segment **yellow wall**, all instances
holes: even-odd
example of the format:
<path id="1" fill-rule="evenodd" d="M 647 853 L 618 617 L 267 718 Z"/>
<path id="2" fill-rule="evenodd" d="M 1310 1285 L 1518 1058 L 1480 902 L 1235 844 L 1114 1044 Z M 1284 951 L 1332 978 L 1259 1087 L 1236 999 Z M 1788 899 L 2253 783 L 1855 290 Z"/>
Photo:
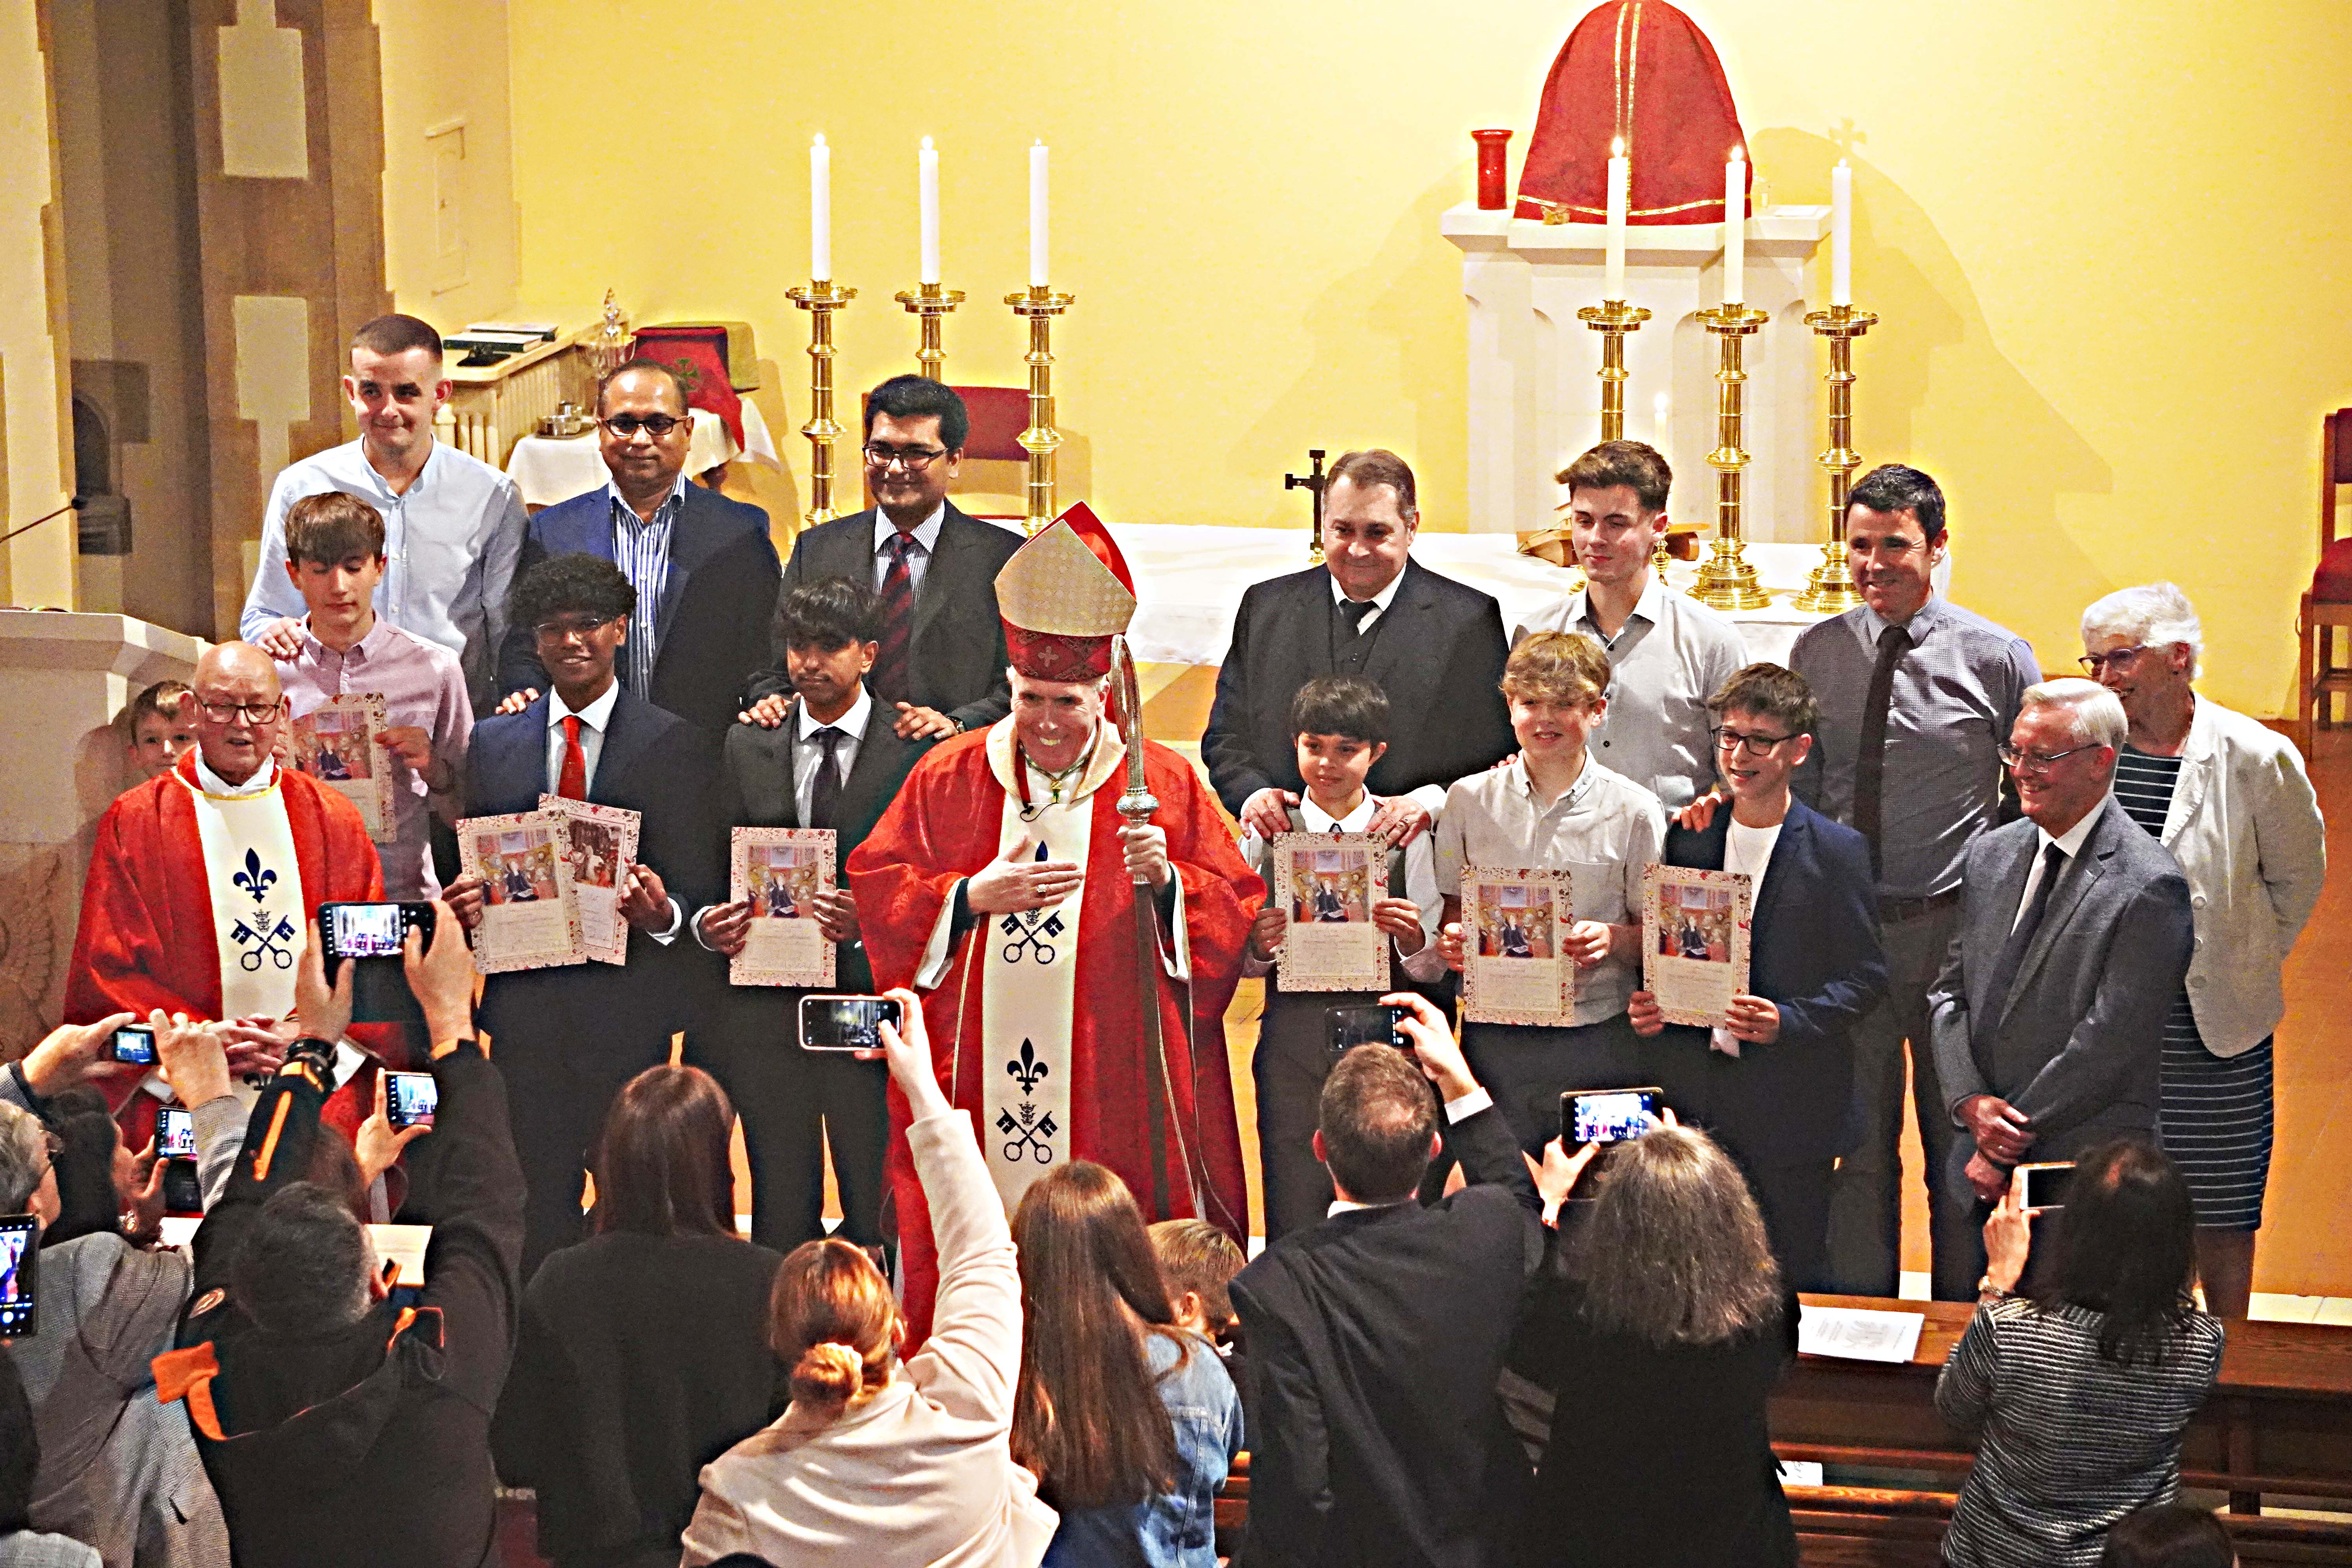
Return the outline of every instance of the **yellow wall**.
<path id="1" fill-rule="evenodd" d="M 62 268 L 60 237 L 55 227 L 53 140 L 43 49 L 42 6 L 20 3 L 0 9 L 0 103 L 9 106 L 0 116 L 0 532 L 12 532 L 63 505 L 72 494 L 64 367 L 59 351 L 64 321 L 53 319 L 52 268 Z M 0 601 L 31 605 L 73 608 L 76 521 L 70 512 L 32 528 L 0 548 Z"/>
<path id="2" fill-rule="evenodd" d="M 428 320 L 446 332 L 477 320 L 501 319 L 513 302 L 518 268 L 509 116 L 509 70 L 504 0 L 378 0 L 373 14 L 378 31 L 383 100 L 385 279 L 395 310 Z M 535 67 L 523 78 L 539 91 L 564 81 L 561 63 Z M 459 265 L 443 255 L 445 199 L 455 220 L 446 232 Z M 463 156 L 436 178 L 436 163 L 461 151 Z"/>
<path id="3" fill-rule="evenodd" d="M 660 11 L 624 0 L 508 0 L 522 300 L 586 307 L 614 286 L 639 320 L 693 315 L 748 319 L 804 418 L 804 322 L 782 294 L 806 273 L 805 145 L 817 130 L 835 143 L 836 276 L 862 294 L 840 321 L 840 384 L 854 389 L 910 365 L 912 329 L 888 296 L 914 279 L 914 143 L 928 132 L 942 146 L 947 282 L 974 296 L 949 328 L 952 380 L 1016 384 L 1024 340 L 999 298 L 1024 279 L 1023 147 L 1040 135 L 1055 147 L 1055 281 L 1080 295 L 1058 336 L 1062 423 L 1091 444 L 1092 499 L 1110 521 L 1297 525 L 1304 500 L 1279 488 L 1307 446 L 1392 445 L 1417 463 L 1430 527 L 1458 527 L 1465 485 L 1465 331 L 1456 250 L 1437 235 L 1438 213 L 1470 195 L 1470 127 L 1515 125 L 1514 175 L 1548 65 L 1584 5 L 1496 0 L 1472 6 L 1202 0 L 1080 6 L 988 0 L 891 6 L 718 0 Z M 2071 662 L 2079 606 L 2114 585 L 2169 574 L 2196 596 L 2209 626 L 2209 689 L 2220 701 L 2273 715 L 2291 691 L 2293 598 L 2310 564 L 2316 417 L 2352 398 L 2352 320 L 2341 308 L 2352 195 L 2339 170 L 2352 134 L 2352 39 L 2340 0 L 2288 0 L 2265 7 L 1897 0 L 1689 5 L 1722 54 L 1760 173 L 1778 201 L 1825 200 L 1833 128 L 1857 132 L 1857 294 L 1885 319 L 1862 347 L 1858 441 L 1869 461 L 1902 458 L 1937 472 L 1953 497 L 1958 597 L 2025 632 L 2052 668 Z"/>

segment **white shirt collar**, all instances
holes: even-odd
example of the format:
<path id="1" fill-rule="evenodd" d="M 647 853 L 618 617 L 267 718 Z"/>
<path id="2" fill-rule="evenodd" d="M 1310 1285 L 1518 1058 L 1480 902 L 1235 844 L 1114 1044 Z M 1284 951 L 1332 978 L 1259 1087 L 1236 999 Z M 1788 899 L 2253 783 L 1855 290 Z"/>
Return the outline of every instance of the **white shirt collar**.
<path id="1" fill-rule="evenodd" d="M 926 555 L 935 552 L 940 533 L 943 525 L 947 504 L 944 499 L 927 519 L 912 531 L 912 535 Z M 874 551 L 877 555 L 881 552 L 887 538 L 898 530 L 886 512 L 877 505 L 875 509 Z"/>
<path id="2" fill-rule="evenodd" d="M 1382 589 L 1373 595 L 1370 601 L 1383 616 L 1390 607 L 1401 586 L 1410 564 L 1408 560 L 1407 567 L 1402 568 Z M 1344 602 L 1348 597 L 1335 575 L 1329 578 L 1334 605 Z"/>
<path id="3" fill-rule="evenodd" d="M 1335 1217 L 1344 1213 L 1369 1211 L 1399 1207 L 1416 1200 L 1409 1197 L 1386 1204 L 1363 1204 L 1343 1199 L 1335 1198 L 1327 1210 L 1327 1218 Z"/>
<path id="4" fill-rule="evenodd" d="M 1367 829 L 1379 803 L 1367 791 L 1356 808 L 1344 818 L 1334 818 L 1319 807 L 1309 795 L 1302 795 L 1300 810 L 1302 819 L 1310 832 L 1339 832 L 1360 833 Z"/>
<path id="5" fill-rule="evenodd" d="M 208 766 L 199 747 L 194 753 L 194 766 L 199 786 L 208 795 L 233 797 L 254 795 L 265 793 L 276 780 L 276 765 L 274 758 L 266 757 L 260 768 L 242 784 L 233 784 L 223 779 Z"/>
<path id="6" fill-rule="evenodd" d="M 579 710 L 570 709 L 558 692 L 551 687 L 549 693 L 550 729 L 560 729 L 564 717 L 577 715 L 588 728 L 602 735 L 606 730 L 620 691 L 620 682 L 616 677 L 601 695 Z"/>
<path id="7" fill-rule="evenodd" d="M 829 727 L 841 731 L 854 742 L 861 742 L 874 708 L 874 700 L 861 681 L 857 698 L 843 715 L 827 725 L 815 720 L 810 712 L 804 701 L 795 705 L 798 721 L 796 734 L 798 742 L 809 742 L 819 729 Z"/>
<path id="8" fill-rule="evenodd" d="M 2037 831 L 2041 851 L 2046 852 L 2049 844 L 2056 843 L 2069 860 L 2074 859 L 2080 853 L 2084 844 L 2106 808 L 2104 797 L 2100 804 L 2086 814 L 2064 834 L 2054 837 L 2037 825 Z"/>
<path id="9" fill-rule="evenodd" d="M 1644 586 L 1628 617 L 1628 623 L 1636 617 L 1653 626 L 1661 624 L 1665 610 L 1663 601 L 1665 591 L 1660 575 L 1654 567 L 1644 567 L 1646 577 Z M 1569 621 L 1571 626 L 1580 621 L 1591 619 L 1590 584 L 1574 595 Z"/>

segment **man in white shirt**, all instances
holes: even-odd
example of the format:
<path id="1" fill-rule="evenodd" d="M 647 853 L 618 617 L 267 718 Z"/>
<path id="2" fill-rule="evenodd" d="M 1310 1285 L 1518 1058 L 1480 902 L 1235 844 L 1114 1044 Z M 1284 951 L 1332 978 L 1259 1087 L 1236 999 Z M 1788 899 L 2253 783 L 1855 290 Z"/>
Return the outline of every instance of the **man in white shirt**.
<path id="1" fill-rule="evenodd" d="M 1594 755 L 1604 766 L 1651 789 L 1669 811 L 1684 806 L 1716 783 L 1706 701 L 1748 660 L 1743 640 L 1728 618 L 1667 587 L 1651 563 L 1666 532 L 1671 469 L 1663 456 L 1645 443 L 1613 439 L 1586 451 L 1557 477 L 1569 490 L 1574 548 L 1588 585 L 1538 613 L 1513 637 L 1548 630 L 1581 632 L 1601 644 L 1612 665 L 1607 719 L 1593 737 Z"/>
<path id="2" fill-rule="evenodd" d="M 286 512 L 302 497 L 337 489 L 367 501 L 383 517 L 386 532 L 386 567 L 373 595 L 374 610 L 392 625 L 449 649 L 462 659 L 474 706 L 487 710 L 508 595 L 521 547 L 527 517 L 516 485 L 488 464 L 435 440 L 432 423 L 454 388 L 444 374 L 442 340 L 429 323 L 396 313 L 368 321 L 354 334 L 342 388 L 361 427 L 359 439 L 302 458 L 277 476 L 266 513 L 256 575 L 239 619 L 241 636 L 276 659 L 291 660 L 300 655 L 299 626 L 307 606 L 284 573 Z"/>

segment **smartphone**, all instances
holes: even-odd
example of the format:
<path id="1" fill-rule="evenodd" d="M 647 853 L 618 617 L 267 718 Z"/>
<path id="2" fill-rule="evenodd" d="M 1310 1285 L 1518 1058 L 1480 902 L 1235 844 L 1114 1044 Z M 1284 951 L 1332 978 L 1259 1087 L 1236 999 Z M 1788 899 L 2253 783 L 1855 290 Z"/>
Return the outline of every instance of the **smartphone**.
<path id="1" fill-rule="evenodd" d="M 184 1107 L 164 1107 L 158 1111 L 155 1133 L 155 1150 L 159 1157 L 194 1159 L 198 1153 L 192 1110 Z"/>
<path id="2" fill-rule="evenodd" d="M 37 1332 L 37 1281 L 38 1219 L 28 1214 L 0 1217 L 0 1340 L 30 1338 Z"/>
<path id="3" fill-rule="evenodd" d="M 342 959 L 399 959 L 407 931 L 420 930 L 428 945 L 436 930 L 434 906 L 425 902 L 329 902 L 319 905 L 318 917 L 322 941 L 322 957 L 331 963 Z"/>
<path id="4" fill-rule="evenodd" d="M 816 994 L 804 996 L 800 1003 L 801 1045 L 806 1050 L 852 1050 L 882 1048 L 878 1026 L 886 1021 L 895 1028 L 902 1024 L 901 1005 L 896 999 L 869 995 Z"/>
<path id="5" fill-rule="evenodd" d="M 107 1049 L 107 1059 L 117 1062 L 152 1067 L 159 1061 L 154 1032 L 151 1026 L 132 1025 L 117 1028 Z"/>
<path id="6" fill-rule="evenodd" d="M 2075 1167 L 2073 1162 L 2023 1163 L 2015 1169 L 2021 1181 L 2021 1207 L 2029 1214 L 2063 1208 Z"/>
<path id="7" fill-rule="evenodd" d="M 1397 1025 L 1410 1011 L 1401 1005 L 1374 1004 L 1329 1007 L 1326 1009 L 1328 1050 L 1335 1058 L 1361 1044 L 1388 1045 L 1401 1050 L 1412 1050 L 1411 1043 Z"/>
<path id="8" fill-rule="evenodd" d="M 1572 1149 L 1590 1143 L 1609 1143 L 1639 1137 L 1656 1124 L 1664 1106 L 1663 1091 L 1655 1086 L 1612 1090 L 1566 1091 L 1560 1096 L 1561 1132 L 1564 1146 Z"/>
<path id="9" fill-rule="evenodd" d="M 432 1125 L 437 1107 L 437 1080 L 426 1072 L 396 1071 L 387 1074 L 387 1120 L 395 1131 L 415 1125 Z"/>

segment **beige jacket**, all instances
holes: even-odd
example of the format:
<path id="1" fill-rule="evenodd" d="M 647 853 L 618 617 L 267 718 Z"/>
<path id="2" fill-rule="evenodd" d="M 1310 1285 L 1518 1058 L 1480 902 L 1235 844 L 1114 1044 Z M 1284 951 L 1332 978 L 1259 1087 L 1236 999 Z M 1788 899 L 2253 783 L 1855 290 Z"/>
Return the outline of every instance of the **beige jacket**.
<path id="1" fill-rule="evenodd" d="M 683 1539 L 682 1568 L 698 1568 L 733 1552 L 748 1552 L 781 1568 L 818 1563 L 880 1568 L 1036 1568 L 1059 1523 L 1057 1513 L 1037 1499 L 1034 1478 L 1010 1458 L 1009 1431 L 1021 1355 L 1023 1311 L 1016 1257 L 1002 1204 L 983 1163 L 966 1112 L 952 1111 L 915 1122 L 907 1130 L 913 1162 L 929 1206 L 938 1247 L 940 1280 L 932 1336 L 884 1388 L 829 1422 L 813 1418 L 798 1405 L 702 1470 L 703 1495 Z"/>
<path id="2" fill-rule="evenodd" d="M 2160 837 L 2189 883 L 2197 942 L 2186 981 L 2193 1012 L 2204 1046 L 2218 1058 L 2240 1056 L 2271 1035 L 2284 1014 L 2282 966 L 2319 898 L 2326 868 L 2326 828 L 2301 756 L 2292 743 L 2266 726 L 2200 696 L 2182 752 L 2179 775 Z"/>

